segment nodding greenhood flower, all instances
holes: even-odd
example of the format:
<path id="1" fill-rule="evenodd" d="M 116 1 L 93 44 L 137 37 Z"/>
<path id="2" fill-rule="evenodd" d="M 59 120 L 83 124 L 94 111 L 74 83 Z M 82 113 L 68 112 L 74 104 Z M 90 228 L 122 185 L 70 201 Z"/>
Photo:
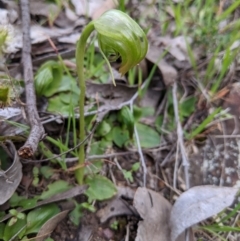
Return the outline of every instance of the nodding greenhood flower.
<path id="1" fill-rule="evenodd" d="M 116 61 L 121 55 L 121 60 L 122 60 L 119 72 L 123 75 L 131 68 L 138 64 L 145 56 L 147 52 L 148 48 L 148 42 L 145 34 L 138 24 L 126 14 L 118 10 L 110 10 L 105 12 L 102 16 L 93 22 L 94 27 L 98 34 L 98 40 L 99 46 L 103 54 L 111 61 Z"/>

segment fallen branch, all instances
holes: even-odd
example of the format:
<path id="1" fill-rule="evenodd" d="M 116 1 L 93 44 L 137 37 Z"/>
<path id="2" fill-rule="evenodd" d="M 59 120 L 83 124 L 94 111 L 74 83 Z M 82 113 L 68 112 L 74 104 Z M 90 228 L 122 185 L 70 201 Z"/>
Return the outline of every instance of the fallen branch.
<path id="1" fill-rule="evenodd" d="M 39 141 L 40 141 L 44 134 L 44 129 L 42 125 L 37 111 L 36 104 L 36 99 L 33 79 L 34 81 L 32 66 L 31 50 L 30 33 L 30 21 L 29 4 L 29 0 L 20 0 L 22 20 L 23 40 L 22 55 L 23 73 L 25 85 L 26 99 L 26 111 L 31 129 L 28 139 L 25 143 L 18 151 L 19 156 L 26 159 L 32 157 L 37 149 Z"/>

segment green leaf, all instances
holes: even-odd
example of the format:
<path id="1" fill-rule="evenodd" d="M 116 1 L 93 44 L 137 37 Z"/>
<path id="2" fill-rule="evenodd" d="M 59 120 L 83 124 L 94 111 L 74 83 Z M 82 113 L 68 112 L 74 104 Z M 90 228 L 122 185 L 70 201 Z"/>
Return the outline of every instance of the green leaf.
<path id="1" fill-rule="evenodd" d="M 191 115 L 194 111 L 195 109 L 196 97 L 190 97 L 186 99 L 180 104 L 179 109 L 181 110 L 179 111 L 181 116 L 183 117 L 187 117 Z"/>
<path id="2" fill-rule="evenodd" d="M 48 104 L 47 110 L 50 112 L 56 113 L 60 113 L 64 115 L 68 115 L 73 108 L 77 106 L 78 98 L 76 94 L 66 93 L 62 93 L 50 98 Z"/>
<path id="3" fill-rule="evenodd" d="M 111 127 L 109 123 L 105 121 L 102 121 L 99 125 L 96 132 L 97 136 L 103 137 L 109 133 L 111 129 Z"/>
<path id="4" fill-rule="evenodd" d="M 137 162 L 133 164 L 131 170 L 135 172 L 139 170 L 140 166 L 140 164 L 141 163 Z"/>
<path id="5" fill-rule="evenodd" d="M 81 204 L 78 204 L 77 202 L 73 202 L 75 203 L 75 208 L 69 213 L 69 217 L 71 221 L 74 225 L 78 226 L 80 222 L 80 219 L 83 215 L 82 208 Z"/>
<path id="6" fill-rule="evenodd" d="M 4 235 L 4 230 L 6 225 L 4 224 L 6 223 L 0 223 L 0 237 L 1 239 Z"/>
<path id="7" fill-rule="evenodd" d="M 23 207 L 24 208 L 31 208 L 35 207 L 39 198 L 39 196 L 35 196 L 34 198 L 28 199 L 24 199 L 19 202 L 19 206 Z"/>
<path id="8" fill-rule="evenodd" d="M 43 199 L 41 200 L 47 199 L 54 195 L 68 190 L 72 188 L 71 187 L 68 182 L 62 180 L 58 180 L 53 183 L 48 185 L 48 190 L 43 192 L 40 197 L 39 199 Z"/>
<path id="9" fill-rule="evenodd" d="M 43 241 L 53 241 L 55 240 L 49 237 Z"/>
<path id="10" fill-rule="evenodd" d="M 60 212 L 60 210 L 56 204 L 50 204 L 38 208 L 28 213 L 27 218 L 27 228 L 25 234 L 35 233 L 39 233 L 38 232 L 45 222 Z"/>
<path id="11" fill-rule="evenodd" d="M 132 173 L 133 172 L 129 171 L 123 169 L 122 171 L 125 179 L 131 181 L 129 182 L 133 182 L 133 178 Z"/>
<path id="12" fill-rule="evenodd" d="M 44 63 L 37 72 L 36 76 L 35 77 L 35 88 L 38 96 L 39 95 L 43 95 L 47 97 L 49 97 L 56 93 L 57 90 L 61 83 L 62 75 L 62 68 L 60 64 L 58 62 L 54 61 L 49 61 L 45 63 Z"/>
<path id="13" fill-rule="evenodd" d="M 134 117 L 132 113 L 129 108 L 130 107 L 125 106 L 120 110 L 119 114 L 118 119 L 121 123 L 125 124 L 129 132 L 131 138 L 133 137 L 134 129 Z"/>
<path id="14" fill-rule="evenodd" d="M 56 90 L 55 94 L 61 92 L 72 92 L 78 95 L 80 94 L 80 90 L 75 79 L 70 77 L 66 75 L 63 75 L 61 79 L 61 83 L 57 90 Z"/>
<path id="15" fill-rule="evenodd" d="M 41 166 L 40 171 L 41 174 L 47 179 L 49 179 L 54 173 L 54 169 L 52 167 L 46 166 Z"/>
<path id="16" fill-rule="evenodd" d="M 7 241 L 16 236 L 17 235 L 19 235 L 20 239 L 24 234 L 26 229 L 27 220 L 26 222 L 26 217 L 23 219 L 17 219 L 17 220 L 14 224 L 10 226 L 9 224 L 11 221 L 11 219 L 10 219 L 5 227 L 4 232 L 3 239 L 6 241 Z"/>
<path id="17" fill-rule="evenodd" d="M 119 126 L 117 126 L 112 129 L 112 138 L 114 142 L 117 146 L 121 148 L 126 142 L 130 139 L 128 130 L 121 129 Z"/>
<path id="18" fill-rule="evenodd" d="M 99 18 L 93 22 L 95 28 L 98 33 L 97 37 L 98 39 L 99 46 L 104 55 L 111 61 L 116 61 L 121 55 L 121 60 L 122 60 L 119 72 L 123 75 L 131 68 L 138 64 L 145 56 L 147 52 L 148 48 L 148 44 L 147 39 L 145 34 L 138 24 L 126 14 L 118 10 L 111 10 L 106 12 Z"/>
<path id="19" fill-rule="evenodd" d="M 15 192 L 12 196 L 9 201 L 11 207 L 14 207 L 19 206 L 19 202 L 23 200 L 26 200 L 26 197 L 22 196 L 20 196 Z"/>
<path id="20" fill-rule="evenodd" d="M 193 138 L 197 135 L 203 131 L 210 122 L 214 119 L 215 115 L 219 113 L 221 109 L 220 107 L 218 108 L 205 119 L 204 120 L 199 126 L 198 124 L 198 127 L 192 131 L 192 133 L 186 138 L 191 139 Z"/>
<path id="21" fill-rule="evenodd" d="M 160 137 L 158 133 L 152 128 L 146 125 L 139 123 L 137 123 L 136 126 L 138 133 L 141 146 L 141 147 L 146 148 L 152 148 L 160 145 Z M 135 146 L 136 144 L 136 139 L 135 141 Z"/>
<path id="22" fill-rule="evenodd" d="M 93 200 L 98 200 L 100 201 L 108 199 L 114 196 L 117 192 L 117 190 L 115 186 L 110 180 L 103 176 L 99 175 L 95 175 L 93 176 L 89 176 L 87 177 L 85 182 L 89 187 L 86 191 L 85 193 L 88 197 L 90 202 Z"/>
<path id="23" fill-rule="evenodd" d="M 93 205 L 88 203 L 89 202 L 83 202 L 82 204 L 81 202 L 81 207 L 88 210 L 88 211 L 95 212 L 96 210 L 96 209 Z"/>

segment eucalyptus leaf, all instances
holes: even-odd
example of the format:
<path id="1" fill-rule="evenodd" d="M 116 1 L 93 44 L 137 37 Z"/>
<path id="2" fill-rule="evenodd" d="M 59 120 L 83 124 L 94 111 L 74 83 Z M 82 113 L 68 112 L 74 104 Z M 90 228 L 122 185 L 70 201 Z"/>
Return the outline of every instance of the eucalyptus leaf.
<path id="1" fill-rule="evenodd" d="M 170 222 L 172 231 L 171 234 L 171 240 L 175 241 L 179 235 L 185 231 L 188 228 L 206 219 L 215 215 L 232 204 L 239 189 L 231 187 L 222 187 L 206 185 L 204 186 L 199 186 L 193 187 L 181 194 L 175 203 L 171 212 Z"/>
<path id="2" fill-rule="evenodd" d="M 49 235 L 49 233 L 53 232 L 53 231 L 60 222 L 66 217 L 69 212 L 69 210 L 65 210 L 59 213 L 58 213 L 52 217 L 47 221 L 46 221 L 40 229 L 38 233 L 36 239 L 35 237 L 35 241 L 41 241 L 45 240 L 45 237 Z"/>
<path id="3" fill-rule="evenodd" d="M 85 183 L 89 186 L 85 193 L 88 197 L 90 202 L 93 200 L 98 200 L 100 201 L 108 199 L 116 195 L 117 191 L 117 190 L 115 186 L 110 180 L 105 177 L 100 175 L 96 175 L 92 176 L 89 175 L 86 179 Z"/>

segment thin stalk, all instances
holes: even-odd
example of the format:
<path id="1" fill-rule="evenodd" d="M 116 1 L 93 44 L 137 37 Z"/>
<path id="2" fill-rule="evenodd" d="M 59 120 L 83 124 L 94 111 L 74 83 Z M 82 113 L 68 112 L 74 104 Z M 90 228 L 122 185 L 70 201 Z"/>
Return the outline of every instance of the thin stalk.
<path id="1" fill-rule="evenodd" d="M 79 85 L 81 91 L 79 99 L 79 111 L 80 115 L 79 119 L 80 123 L 80 131 L 79 138 L 81 143 L 85 138 L 85 127 L 84 110 L 85 92 L 86 88 L 84 76 L 84 55 L 87 42 L 87 40 L 90 35 L 94 30 L 94 26 L 93 22 L 90 22 L 83 30 L 79 40 L 77 44 L 76 51 L 75 56 L 76 54 L 77 73 L 78 77 Z M 83 184 L 84 172 L 84 168 L 80 168 L 75 171 L 75 176 L 77 181 L 79 185 Z M 78 162 L 79 164 L 84 166 L 85 158 L 85 154 L 84 145 L 81 145 L 79 151 L 79 158 Z"/>

